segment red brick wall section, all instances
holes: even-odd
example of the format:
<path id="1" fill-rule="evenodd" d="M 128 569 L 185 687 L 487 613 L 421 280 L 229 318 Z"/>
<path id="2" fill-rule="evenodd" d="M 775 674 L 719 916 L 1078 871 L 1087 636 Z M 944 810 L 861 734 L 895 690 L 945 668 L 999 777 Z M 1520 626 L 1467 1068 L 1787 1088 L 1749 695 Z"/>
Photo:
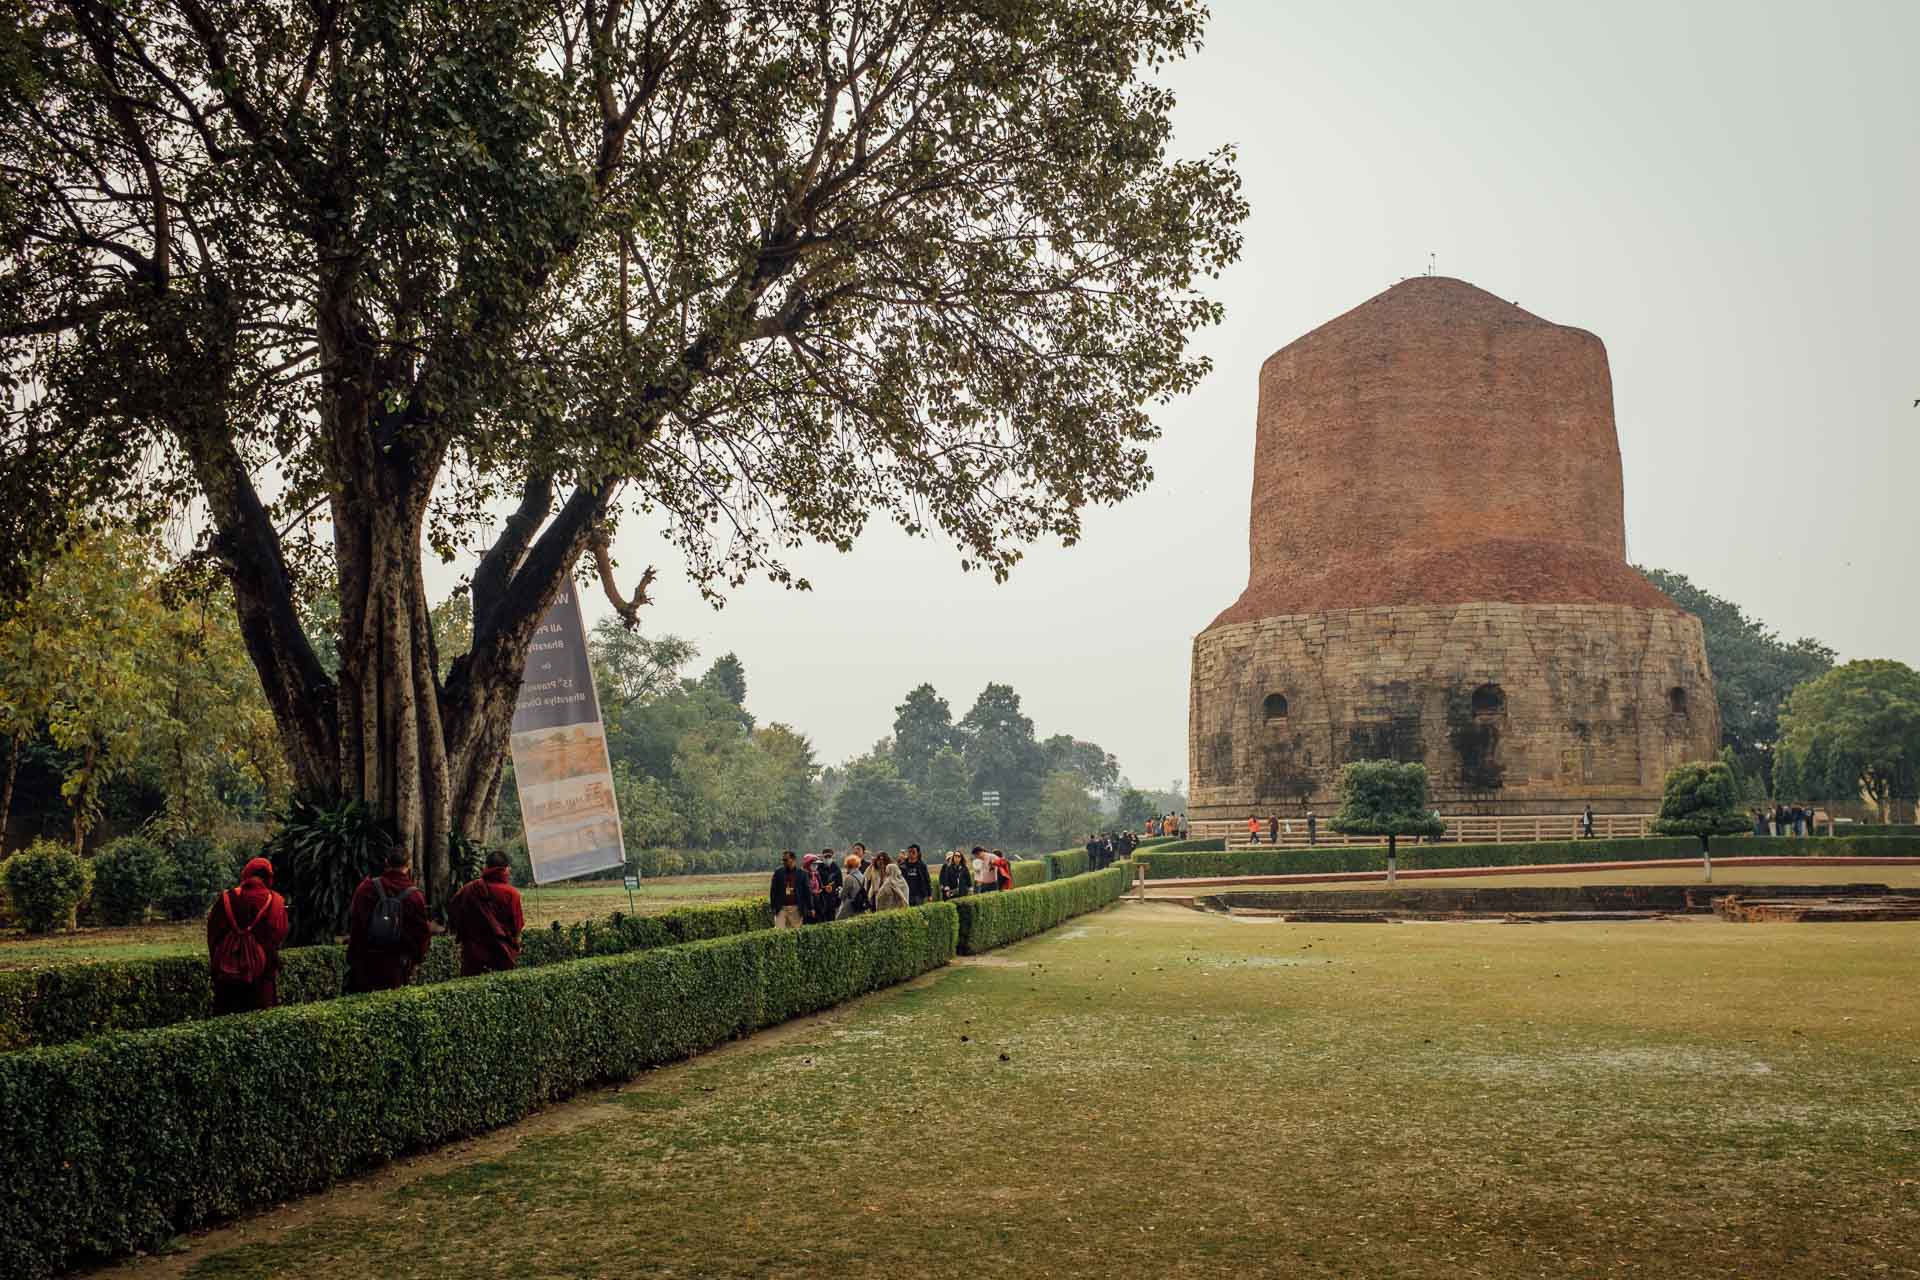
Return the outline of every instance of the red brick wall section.
<path id="1" fill-rule="evenodd" d="M 1247 591 L 1212 626 L 1343 608 L 1477 602 L 1608 604 L 1672 610 L 1675 606 L 1625 564 L 1622 482 L 1606 350 L 1594 334 L 1549 322 L 1464 282 L 1440 276 L 1406 280 L 1276 352 L 1262 366 L 1250 528 L 1251 574 Z"/>

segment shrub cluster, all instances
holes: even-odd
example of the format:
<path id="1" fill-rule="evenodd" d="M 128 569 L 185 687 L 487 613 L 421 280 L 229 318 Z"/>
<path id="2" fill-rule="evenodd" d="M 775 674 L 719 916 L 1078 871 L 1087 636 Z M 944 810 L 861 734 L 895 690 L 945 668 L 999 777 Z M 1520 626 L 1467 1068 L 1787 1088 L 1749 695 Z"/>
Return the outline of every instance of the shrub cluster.
<path id="1" fill-rule="evenodd" d="M 1063 920 L 1104 906 L 1121 897 L 1132 880 L 1132 862 L 1122 861 L 1103 871 L 1004 892 L 970 895 L 952 904 L 959 908 L 959 949 L 962 954 L 978 954 L 1054 927 Z"/>
<path id="2" fill-rule="evenodd" d="M 93 910 L 105 924 L 117 926 L 136 924 L 144 920 L 148 907 L 162 889 L 167 865 L 164 852 L 158 844 L 142 836 L 134 835 L 120 838 L 106 845 L 94 858 L 95 879 L 91 899 Z"/>
<path id="3" fill-rule="evenodd" d="M 1011 868 L 1013 887 L 1018 888 L 1045 883 L 1049 879 L 1050 864 L 1047 856 L 1014 862 Z"/>
<path id="4" fill-rule="evenodd" d="M 0 971 L 0 1051 L 58 1044 L 107 1032 L 155 1028 L 208 1017 L 211 1003 L 211 985 L 205 956 L 191 955 L 150 960 L 114 961 L 17 971 Z M 606 956 L 770 928 L 771 917 L 765 900 L 741 900 L 683 908 L 655 916 L 614 915 L 606 920 L 526 932 L 520 964 L 535 967 L 591 956 Z M 284 950 L 277 994 L 283 1006 L 336 1000 L 344 990 L 347 966 L 344 947 L 330 944 Z M 431 985 L 458 977 L 458 948 L 454 938 L 435 937 L 428 959 L 417 973 L 416 984 Z"/>
<path id="5" fill-rule="evenodd" d="M 1697 857 L 1698 841 L 1689 837 L 1637 837 L 1496 844 L 1405 845 L 1399 849 L 1398 865 L 1402 870 L 1620 861 L 1645 861 Z M 1136 859 L 1145 863 L 1149 879 L 1385 871 L 1386 848 L 1336 845 L 1305 848 L 1267 846 L 1229 852 L 1136 851 Z M 1721 837 L 1714 838 L 1712 851 L 1721 856 L 1920 856 L 1920 839 Z"/>
<path id="6" fill-rule="evenodd" d="M 499 1127 L 553 1101 L 938 968 L 955 953 L 959 913 L 943 904 L 792 931 L 759 930 L 745 935 L 201 1022 L 0 1056 L 0 1168 L 0 1252 L 12 1275 L 39 1276 L 158 1244 L 199 1224 L 313 1191 L 399 1155 Z"/>
<path id="7" fill-rule="evenodd" d="M 29 933 L 44 933 L 72 926 L 80 903 L 87 897 L 94 875 L 93 863 L 81 858 L 65 845 L 46 840 L 35 840 L 29 847 L 6 858 L 2 866 L 11 908 Z"/>
<path id="8" fill-rule="evenodd" d="M 208 838 L 200 836 L 186 836 L 168 843 L 154 903 L 171 921 L 187 921 L 203 918 L 218 895 L 235 882 L 236 870 L 230 863 L 231 855 Z"/>

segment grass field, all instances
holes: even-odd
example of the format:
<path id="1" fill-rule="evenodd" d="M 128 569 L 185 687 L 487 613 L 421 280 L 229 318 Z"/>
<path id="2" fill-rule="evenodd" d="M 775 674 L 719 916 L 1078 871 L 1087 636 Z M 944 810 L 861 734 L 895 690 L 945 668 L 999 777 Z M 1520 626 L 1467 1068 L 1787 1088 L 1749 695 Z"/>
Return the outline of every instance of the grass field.
<path id="1" fill-rule="evenodd" d="M 1407 924 L 1364 928 L 1235 920 L 1158 904 L 1124 904 L 1035 940 L 548 1112 L 520 1126 L 223 1230 L 116 1273 L 139 1277 L 586 1276 L 1082 1276 L 1920 1276 L 1920 925 L 1735 926 L 1708 919 L 1585 925 Z"/>
<path id="2" fill-rule="evenodd" d="M 83 928 L 75 933 L 30 937 L 15 929 L 0 931 L 0 969 L 111 959 L 143 959 L 205 951 L 205 927 L 202 922 L 174 923 L 158 922 L 130 928 Z M 567 923 L 630 910 L 628 897 L 619 880 L 531 888 L 523 891 L 523 908 L 528 928 L 543 928 L 556 920 Z M 754 872 L 745 874 L 669 877 L 645 881 L 635 896 L 634 907 L 639 914 L 653 914 L 696 903 L 755 896 L 765 892 L 766 874 Z"/>
<path id="3" fill-rule="evenodd" d="M 1615 871 L 1581 870 L 1563 873 L 1418 877 L 1402 878 L 1398 883 L 1406 887 L 1483 887 L 1600 884 L 1705 884 L 1700 867 L 1696 864 L 1683 868 L 1645 868 Z M 1834 884 L 1863 883 L 1884 884 L 1896 890 L 1920 890 L 1920 866 L 1747 866 L 1715 862 L 1714 882 L 1730 884 Z M 1254 886 L 1292 891 L 1333 890 L 1375 887 L 1384 881 L 1316 881 Z M 1186 897 L 1215 890 L 1147 882 L 1148 896 Z"/>

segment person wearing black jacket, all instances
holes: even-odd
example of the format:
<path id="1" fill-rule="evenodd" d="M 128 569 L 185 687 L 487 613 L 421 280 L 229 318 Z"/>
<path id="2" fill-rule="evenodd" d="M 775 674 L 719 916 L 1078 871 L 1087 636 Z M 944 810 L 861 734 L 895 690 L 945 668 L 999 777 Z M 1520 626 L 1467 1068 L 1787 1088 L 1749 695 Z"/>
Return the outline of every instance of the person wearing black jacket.
<path id="1" fill-rule="evenodd" d="M 776 929 L 798 928 L 813 915 L 813 904 L 807 876 L 797 867 L 794 851 L 788 850 L 782 853 L 782 865 L 774 871 L 770 882 L 769 901 Z"/>
<path id="2" fill-rule="evenodd" d="M 920 848 L 917 844 L 909 844 L 899 868 L 908 888 L 909 906 L 919 906 L 929 901 L 932 895 L 931 876 L 923 860 Z"/>
<path id="3" fill-rule="evenodd" d="M 842 882 L 841 864 L 830 847 L 822 850 L 815 865 L 821 884 L 821 892 L 815 896 L 814 907 L 810 922 L 821 923 L 832 921 L 836 916 Z"/>
<path id="4" fill-rule="evenodd" d="M 950 852 L 943 864 L 939 875 L 940 897 L 942 901 L 950 901 L 970 894 L 972 887 L 972 877 L 964 856 L 957 850 Z"/>

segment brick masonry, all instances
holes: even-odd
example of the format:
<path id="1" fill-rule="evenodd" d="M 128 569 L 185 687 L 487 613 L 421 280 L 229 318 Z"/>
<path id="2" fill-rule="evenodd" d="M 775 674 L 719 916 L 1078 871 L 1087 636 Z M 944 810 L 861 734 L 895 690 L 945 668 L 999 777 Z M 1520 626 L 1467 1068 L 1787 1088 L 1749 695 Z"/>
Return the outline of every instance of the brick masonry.
<path id="1" fill-rule="evenodd" d="M 1261 367 L 1247 591 L 1193 642 L 1189 815 L 1199 820 L 1333 809 L 1332 783 L 1342 763 L 1363 758 L 1423 759 L 1432 774 L 1436 805 L 1445 812 L 1507 814 L 1652 811 L 1668 766 L 1715 753 L 1720 728 L 1699 625 L 1626 564 L 1620 461 L 1605 346 L 1592 334 L 1546 321 L 1459 280 L 1423 277 L 1405 281 L 1280 350 Z M 1268 714 L 1271 697 L 1284 699 L 1285 714 Z"/>
<path id="2" fill-rule="evenodd" d="M 1215 627 L 1195 638 L 1191 670 L 1189 815 L 1196 820 L 1334 811 L 1337 770 L 1351 760 L 1385 758 L 1426 762 L 1436 806 L 1446 813 L 1567 814 L 1591 802 L 1598 812 L 1650 812 L 1657 804 L 1668 767 L 1714 754 L 1721 732 L 1698 619 L 1677 611 L 1589 605 L 1524 605 L 1486 602 L 1325 611 Z"/>

